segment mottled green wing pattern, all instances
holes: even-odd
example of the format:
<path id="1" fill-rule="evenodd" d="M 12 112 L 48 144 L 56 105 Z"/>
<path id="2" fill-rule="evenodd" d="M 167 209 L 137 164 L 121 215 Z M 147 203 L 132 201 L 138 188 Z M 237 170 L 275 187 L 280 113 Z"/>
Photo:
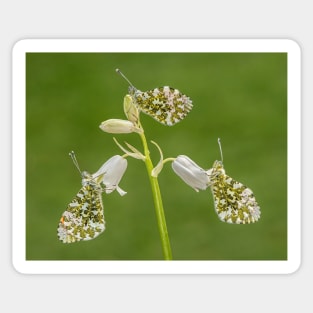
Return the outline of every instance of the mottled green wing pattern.
<path id="1" fill-rule="evenodd" d="M 253 223 L 259 220 L 261 213 L 260 208 L 251 189 L 236 181 L 227 175 L 226 175 L 221 163 L 221 162 L 216 161 L 211 172 L 213 173 L 211 187 L 214 199 L 214 203 L 215 209 L 220 220 L 229 223 L 242 224 Z"/>
<path id="2" fill-rule="evenodd" d="M 86 181 L 83 186 L 68 206 L 61 218 L 58 227 L 58 238 L 64 243 L 71 243 L 83 240 L 90 240 L 95 238 L 104 231 L 105 227 L 102 199 L 102 189 L 100 184 L 90 179 L 90 181 Z"/>
<path id="3" fill-rule="evenodd" d="M 189 97 L 183 94 L 179 90 L 166 86 L 158 88 L 144 92 L 137 89 L 133 91 L 132 95 L 134 103 L 136 104 L 139 110 L 152 117 L 157 121 L 165 125 L 170 126 L 175 124 L 184 119 L 191 110 L 193 106 L 192 101 Z"/>

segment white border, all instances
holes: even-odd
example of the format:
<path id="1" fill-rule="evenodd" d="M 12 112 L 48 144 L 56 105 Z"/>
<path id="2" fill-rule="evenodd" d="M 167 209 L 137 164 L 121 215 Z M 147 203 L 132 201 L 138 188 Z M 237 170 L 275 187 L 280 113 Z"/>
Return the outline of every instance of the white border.
<path id="1" fill-rule="evenodd" d="M 228 40 L 220 39 L 115 39 L 84 40 L 64 39 L 58 40 L 32 39 L 18 41 L 13 48 L 13 84 L 12 91 L 13 107 L 12 136 L 13 140 L 12 149 L 12 159 L 13 163 L 12 176 L 12 203 L 13 207 L 12 220 L 12 252 L 13 266 L 18 272 L 30 274 L 236 274 L 283 274 L 295 272 L 299 268 L 301 260 L 301 233 L 300 229 L 301 219 L 300 209 L 301 205 L 301 159 L 300 155 L 301 147 L 301 132 L 300 128 L 301 114 L 301 51 L 297 43 L 291 40 L 281 39 L 262 40 L 258 39 L 232 39 Z M 287 261 L 26 261 L 25 223 L 26 219 L 25 200 L 26 181 L 25 158 L 26 145 L 25 140 L 26 129 L 25 120 L 25 93 L 26 77 L 25 56 L 26 52 L 284 52 L 288 53 L 288 257 Z"/>

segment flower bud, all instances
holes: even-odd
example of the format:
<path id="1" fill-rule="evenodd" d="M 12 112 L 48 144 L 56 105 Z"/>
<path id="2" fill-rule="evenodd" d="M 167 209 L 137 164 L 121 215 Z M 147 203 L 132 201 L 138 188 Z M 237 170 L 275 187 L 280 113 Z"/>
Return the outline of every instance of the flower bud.
<path id="1" fill-rule="evenodd" d="M 126 95 L 124 98 L 124 102 L 123 104 L 124 108 L 124 112 L 128 120 L 134 123 L 137 123 L 139 118 L 139 111 L 135 104 L 134 103 L 132 98 L 130 95 Z"/>
<path id="2" fill-rule="evenodd" d="M 119 193 L 122 196 L 126 194 L 127 193 L 118 186 L 118 185 L 127 168 L 127 160 L 121 156 L 119 155 L 115 155 L 105 162 L 97 172 L 92 175 L 93 178 L 96 178 L 102 175 L 101 179 L 101 183 L 102 183 L 106 186 L 105 192 L 108 194 L 112 192 L 116 189 Z"/>
<path id="3" fill-rule="evenodd" d="M 208 187 L 209 181 L 210 183 L 209 178 L 205 171 L 205 170 L 200 167 L 193 161 L 188 157 L 184 155 L 180 155 L 172 162 L 172 167 L 174 171 L 183 181 L 194 189 L 198 192 L 200 190 L 204 190 Z"/>
<path id="4" fill-rule="evenodd" d="M 110 133 L 116 134 L 123 133 L 129 133 L 136 132 L 141 134 L 142 130 L 134 125 L 131 121 L 118 119 L 110 119 L 101 123 L 100 128 L 102 130 L 105 132 Z"/>

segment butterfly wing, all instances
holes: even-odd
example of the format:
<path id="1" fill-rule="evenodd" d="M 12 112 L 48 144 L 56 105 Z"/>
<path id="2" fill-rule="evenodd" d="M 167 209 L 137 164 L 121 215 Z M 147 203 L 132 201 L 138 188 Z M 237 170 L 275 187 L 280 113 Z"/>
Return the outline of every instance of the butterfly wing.
<path id="1" fill-rule="evenodd" d="M 178 90 L 167 86 L 158 88 L 144 92 L 139 91 L 141 90 L 136 90 L 133 95 L 134 101 L 138 107 L 139 110 L 150 116 L 159 122 L 167 126 L 171 126 L 177 123 L 185 118 L 192 108 L 192 100 L 187 96 L 183 94 Z"/>
<path id="2" fill-rule="evenodd" d="M 214 199 L 214 203 L 215 209 L 220 220 L 229 223 L 243 224 L 256 222 L 260 217 L 260 208 L 257 202 L 251 189 L 236 181 L 227 175 L 225 174 L 216 178 L 214 182 L 211 187 Z"/>
<path id="3" fill-rule="evenodd" d="M 69 205 L 67 207 L 60 220 L 58 228 L 58 238 L 64 243 L 71 243 L 83 240 L 90 240 L 95 238 L 104 231 L 105 227 L 102 199 L 101 193 L 101 189 L 89 184 L 85 184 L 80 190 Z"/>

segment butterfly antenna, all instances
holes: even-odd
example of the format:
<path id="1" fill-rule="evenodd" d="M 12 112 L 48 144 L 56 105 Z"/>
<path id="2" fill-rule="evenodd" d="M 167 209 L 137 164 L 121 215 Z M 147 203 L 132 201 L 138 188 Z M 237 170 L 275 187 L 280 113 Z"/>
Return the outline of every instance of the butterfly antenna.
<path id="1" fill-rule="evenodd" d="M 71 151 L 69 154 L 69 155 L 71 158 L 74 164 L 80 173 L 81 175 L 81 171 L 80 168 L 78 164 L 78 162 L 76 158 L 76 156 L 74 152 L 75 151 Z"/>
<path id="2" fill-rule="evenodd" d="M 218 138 L 218 145 L 219 145 L 221 160 L 223 164 L 223 156 L 221 142 L 220 138 Z"/>
<path id="3" fill-rule="evenodd" d="M 136 88 L 134 86 L 129 80 L 120 70 L 120 68 L 119 70 L 117 67 L 116 72 L 120 75 L 128 82 L 130 86 L 136 90 Z"/>

